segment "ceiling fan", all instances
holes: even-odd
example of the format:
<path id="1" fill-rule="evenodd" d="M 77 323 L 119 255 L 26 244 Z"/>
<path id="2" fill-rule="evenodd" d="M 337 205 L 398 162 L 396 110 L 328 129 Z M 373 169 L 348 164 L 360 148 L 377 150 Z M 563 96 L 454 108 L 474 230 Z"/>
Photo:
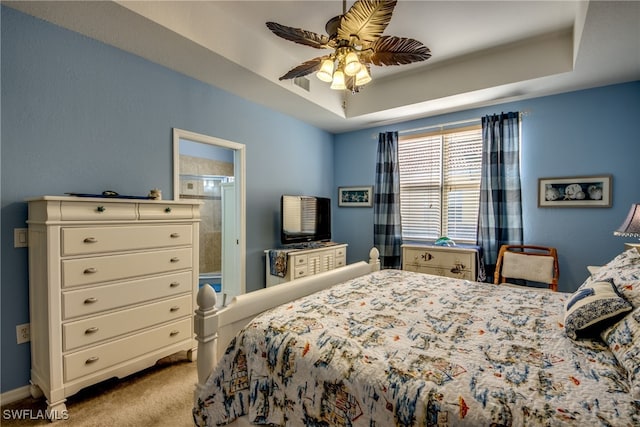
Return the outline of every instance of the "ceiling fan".
<path id="1" fill-rule="evenodd" d="M 397 1 L 371 0 L 357 0 L 346 12 L 346 0 L 343 0 L 343 14 L 330 19 L 325 26 L 328 36 L 297 28 L 289 27 L 273 22 L 267 22 L 266 26 L 276 35 L 290 41 L 319 49 L 334 49 L 333 53 L 311 59 L 295 67 L 278 80 L 292 79 L 316 72 L 319 79 L 326 82 L 331 82 L 331 88 L 339 90 L 348 89 L 354 93 L 371 80 L 370 69 L 371 64 L 380 66 L 409 64 L 431 58 L 431 50 L 415 39 L 382 35 L 390 21 Z"/>

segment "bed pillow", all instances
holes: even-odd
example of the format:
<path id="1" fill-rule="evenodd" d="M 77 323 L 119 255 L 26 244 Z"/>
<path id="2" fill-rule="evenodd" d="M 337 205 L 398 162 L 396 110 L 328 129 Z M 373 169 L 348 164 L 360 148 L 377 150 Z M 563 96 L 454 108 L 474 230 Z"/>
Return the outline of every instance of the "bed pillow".
<path id="1" fill-rule="evenodd" d="M 622 320 L 607 328 L 601 334 L 602 338 L 614 354 L 618 361 L 626 370 L 631 387 L 631 392 L 634 398 L 640 400 L 640 307 L 636 307 L 633 311 L 625 316 Z"/>
<path id="2" fill-rule="evenodd" d="M 594 281 L 583 284 L 568 300 L 565 307 L 565 317 L 564 322 L 566 334 L 572 339 L 589 338 L 597 337 L 603 329 L 615 322 L 633 309 L 632 305 L 624 298 L 620 294 L 612 280 L 605 281 Z"/>
<path id="3" fill-rule="evenodd" d="M 585 283 L 583 286 L 591 282 L 613 280 L 617 287 L 619 292 L 635 307 L 640 306 L 640 254 L 634 247 L 620 254 L 593 274 Z"/>

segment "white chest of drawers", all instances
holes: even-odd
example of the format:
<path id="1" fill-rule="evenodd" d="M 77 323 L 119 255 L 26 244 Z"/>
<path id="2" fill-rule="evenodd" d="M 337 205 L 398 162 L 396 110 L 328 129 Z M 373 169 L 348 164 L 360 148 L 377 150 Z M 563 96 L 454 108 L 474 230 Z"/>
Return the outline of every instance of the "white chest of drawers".
<path id="1" fill-rule="evenodd" d="M 198 253 L 199 203 L 188 202 L 44 196 L 28 200 L 31 350 L 31 393 L 35 398 L 43 393 L 47 399 L 47 412 L 53 418 L 67 418 L 65 398 L 87 386 L 112 377 L 122 377 L 155 364 L 158 359 L 186 349 L 191 360 L 195 357 L 196 344 L 193 332 L 193 316 L 198 283 Z"/>
<path id="2" fill-rule="evenodd" d="M 402 247 L 402 269 L 406 270 L 448 277 L 477 281 L 477 251 L 469 248 L 404 244 Z"/>
<path id="3" fill-rule="evenodd" d="M 346 260 L 347 244 L 330 244 L 329 246 L 307 249 L 293 250 L 287 254 L 287 272 L 284 278 L 271 274 L 270 268 L 269 255 L 270 250 L 266 250 L 266 286 L 268 287 L 293 280 L 342 267 L 346 265 Z"/>

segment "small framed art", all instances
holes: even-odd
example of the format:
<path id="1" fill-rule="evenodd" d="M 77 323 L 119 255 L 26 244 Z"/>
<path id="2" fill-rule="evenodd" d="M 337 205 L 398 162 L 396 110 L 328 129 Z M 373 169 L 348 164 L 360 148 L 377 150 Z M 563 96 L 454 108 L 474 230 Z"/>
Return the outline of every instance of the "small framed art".
<path id="1" fill-rule="evenodd" d="M 600 175 L 598 176 L 570 177 L 550 178 L 539 178 L 538 183 L 538 207 L 611 207 L 612 181 L 612 175 Z"/>
<path id="2" fill-rule="evenodd" d="M 338 206 L 343 207 L 372 207 L 373 203 L 373 186 L 361 186 L 357 187 L 338 187 Z"/>

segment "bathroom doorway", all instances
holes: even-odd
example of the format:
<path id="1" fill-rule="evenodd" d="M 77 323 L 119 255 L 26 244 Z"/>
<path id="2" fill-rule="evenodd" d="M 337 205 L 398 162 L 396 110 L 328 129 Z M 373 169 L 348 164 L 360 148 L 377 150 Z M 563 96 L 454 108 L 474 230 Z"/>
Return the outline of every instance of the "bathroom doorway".
<path id="1" fill-rule="evenodd" d="M 218 305 L 222 306 L 234 296 L 245 292 L 244 251 L 244 145 L 212 137 L 174 128 L 174 199 L 200 200 L 199 255 L 199 285 L 210 284 L 219 296 Z"/>

